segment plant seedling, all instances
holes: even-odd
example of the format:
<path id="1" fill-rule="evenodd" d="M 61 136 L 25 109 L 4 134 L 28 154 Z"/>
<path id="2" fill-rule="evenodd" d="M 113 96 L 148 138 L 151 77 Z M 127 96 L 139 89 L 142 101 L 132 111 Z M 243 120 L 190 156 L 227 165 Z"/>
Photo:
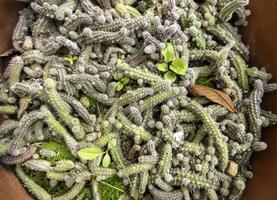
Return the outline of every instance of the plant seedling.
<path id="1" fill-rule="evenodd" d="M 185 75 L 188 67 L 188 63 L 186 59 L 182 58 L 176 58 L 173 46 L 169 43 L 167 43 L 165 47 L 161 52 L 165 62 L 161 63 L 160 63 L 156 65 L 159 71 L 164 72 L 164 77 L 165 79 L 169 79 L 170 81 L 175 82 L 177 78 L 178 75 L 183 76 L 181 75 Z"/>

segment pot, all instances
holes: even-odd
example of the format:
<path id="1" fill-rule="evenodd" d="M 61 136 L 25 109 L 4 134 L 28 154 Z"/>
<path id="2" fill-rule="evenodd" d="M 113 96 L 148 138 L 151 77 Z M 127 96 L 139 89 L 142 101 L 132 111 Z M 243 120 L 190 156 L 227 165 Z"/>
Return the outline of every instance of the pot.
<path id="1" fill-rule="evenodd" d="M 251 50 L 251 57 L 250 66 L 264 67 L 273 75 L 272 82 L 277 82 L 277 0 L 256 0 L 250 2 L 250 7 L 252 14 L 249 19 L 249 25 L 242 29 L 243 41 L 249 45 Z M 263 139 L 268 145 L 268 149 L 260 153 L 256 153 L 253 157 L 251 162 L 253 167 L 254 178 L 248 181 L 245 193 L 244 192 L 243 200 L 277 200 L 277 191 L 276 187 L 277 183 L 277 131 L 277 127 L 272 127 L 270 128 L 263 129 Z M 18 19 L 18 10 L 24 7 L 24 3 L 20 3 L 13 0 L 0 0 L 0 54 L 4 52 L 12 47 L 11 42 L 12 31 Z M 0 200 L 31 200 L 33 199 L 23 187 L 14 174 L 11 169 L 6 168 L 0 165 Z M 266 95 L 263 104 L 263 108 L 277 113 L 277 91 Z M 3 70 L 4 65 L 0 65 Z"/>

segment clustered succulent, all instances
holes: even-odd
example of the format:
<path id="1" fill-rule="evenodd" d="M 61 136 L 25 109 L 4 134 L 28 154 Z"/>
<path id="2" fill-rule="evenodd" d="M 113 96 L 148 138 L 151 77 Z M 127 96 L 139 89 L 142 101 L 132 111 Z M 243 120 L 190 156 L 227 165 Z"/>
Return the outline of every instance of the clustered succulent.
<path id="1" fill-rule="evenodd" d="M 171 200 L 208 199 L 212 200 L 223 199 L 238 200 L 245 189 L 246 180 L 253 176 L 248 160 L 254 152 L 263 150 L 268 146 L 261 140 L 261 128 L 277 124 L 277 116 L 270 112 L 261 110 L 260 104 L 264 93 L 276 90 L 277 84 L 268 83 L 271 77 L 265 70 L 248 66 L 249 50 L 242 42 L 237 27 L 247 25 L 246 17 L 251 13 L 244 7 L 249 4 L 248 0 L 142 0 L 29 0 L 29 6 L 20 11 L 19 20 L 14 30 L 12 41 L 15 51 L 1 80 L 0 113 L 7 118 L 0 126 L 0 152 L 1 162 L 7 165 L 15 165 L 15 171 L 25 186 L 39 200 L 124 199 L 148 199 Z M 220 105 L 206 98 L 192 95 L 188 88 L 203 79 L 211 83 L 215 89 L 223 91 L 231 97 L 237 112 L 232 112 Z"/>

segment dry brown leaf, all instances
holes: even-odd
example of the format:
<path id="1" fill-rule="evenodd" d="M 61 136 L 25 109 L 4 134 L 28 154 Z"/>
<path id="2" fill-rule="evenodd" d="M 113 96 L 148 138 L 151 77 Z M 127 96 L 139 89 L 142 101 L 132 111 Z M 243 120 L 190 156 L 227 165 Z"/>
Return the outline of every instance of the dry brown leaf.
<path id="1" fill-rule="evenodd" d="M 192 94 L 196 96 L 204 96 L 210 100 L 223 106 L 229 110 L 231 112 L 237 112 L 237 111 L 233 102 L 229 95 L 219 90 L 218 90 L 208 87 L 201 85 L 192 85 L 191 87 L 190 85 L 189 92 Z"/>

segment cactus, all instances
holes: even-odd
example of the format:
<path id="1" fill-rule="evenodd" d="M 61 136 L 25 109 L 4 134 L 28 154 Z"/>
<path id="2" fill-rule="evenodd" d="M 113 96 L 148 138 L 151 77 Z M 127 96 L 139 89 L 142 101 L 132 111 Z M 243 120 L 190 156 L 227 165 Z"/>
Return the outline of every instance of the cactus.
<path id="1" fill-rule="evenodd" d="M 207 131 L 213 138 L 214 139 L 220 155 L 219 158 L 221 167 L 224 171 L 227 166 L 228 162 L 228 147 L 226 143 L 223 139 L 222 133 L 220 131 L 218 126 L 208 113 L 204 111 L 203 107 L 195 102 L 192 102 L 188 104 L 188 108 L 194 112 L 198 115 L 205 125 L 207 129 Z"/>
<path id="2" fill-rule="evenodd" d="M 1 159 L 1 162 L 7 165 L 13 165 L 20 164 L 27 160 L 31 158 L 34 153 L 36 149 L 34 147 L 30 146 L 24 151 L 24 152 L 18 155 L 14 156 L 9 155 L 5 156 Z"/>
<path id="3" fill-rule="evenodd" d="M 71 200 L 75 198 L 81 191 L 85 184 L 85 182 L 80 182 L 82 183 L 77 183 L 66 193 L 60 196 L 52 198 L 54 199 L 52 200 Z"/>
<path id="4" fill-rule="evenodd" d="M 247 94 L 249 89 L 249 85 L 248 81 L 247 70 L 248 68 L 245 62 L 242 57 L 234 53 L 232 53 L 231 56 L 231 61 L 233 64 L 237 72 L 238 76 L 238 83 L 240 87 L 241 87 L 244 94 Z"/>
<path id="5" fill-rule="evenodd" d="M 26 7 L 19 14 L 19 19 L 13 34 L 12 43 L 16 52 L 11 58 L 0 82 L 0 112 L 5 119 L 0 126 L 0 162 L 6 165 L 16 165 L 16 172 L 26 187 L 38 199 L 107 199 L 116 200 L 125 198 L 146 199 L 151 195 L 156 199 L 240 199 L 245 187 L 246 179 L 253 175 L 249 170 L 249 161 L 253 153 L 267 149 L 267 144 L 261 141 L 261 132 L 263 127 L 277 124 L 277 117 L 269 111 L 262 110 L 260 106 L 264 92 L 276 91 L 276 83 L 268 83 L 272 76 L 264 69 L 253 68 L 249 62 L 249 49 L 242 41 L 238 27 L 247 25 L 247 17 L 251 12 L 244 7 L 249 4 L 249 0 L 208 0 L 204 1 L 184 0 L 143 1 L 131 0 L 36 0 L 26 2 Z M 214 92 L 220 90 L 230 97 L 199 96 L 193 92 L 193 84 L 204 85 Z M 225 104 L 218 104 L 221 100 L 228 104 L 233 100 L 235 110 L 228 110 Z M 237 22 L 232 23 L 234 14 L 238 16 Z"/>
<path id="6" fill-rule="evenodd" d="M 241 7 L 248 5 L 249 1 L 250 0 L 234 0 L 232 1 L 231 1 L 224 6 L 221 10 L 219 14 L 219 18 L 223 21 L 228 21 L 232 16 L 233 12 L 234 12 Z"/>
<path id="7" fill-rule="evenodd" d="M 41 187 L 34 182 L 31 178 L 26 175 L 22 168 L 18 165 L 16 167 L 16 172 L 18 176 L 20 179 L 28 189 L 31 193 L 39 199 L 44 200 L 50 200 L 51 198 L 50 194 Z"/>
<path id="8" fill-rule="evenodd" d="M 134 164 L 126 167 L 118 172 L 118 176 L 121 177 L 127 177 L 134 174 L 137 174 L 145 170 L 149 170 L 155 166 L 152 164 L 136 163 L 138 164 Z"/>
<path id="9" fill-rule="evenodd" d="M 35 171 L 47 171 L 52 168 L 51 167 L 51 166 L 50 162 L 49 162 L 45 160 L 36 160 L 32 159 L 30 160 L 29 160 L 23 163 L 25 164 L 22 165 L 28 169 Z"/>

